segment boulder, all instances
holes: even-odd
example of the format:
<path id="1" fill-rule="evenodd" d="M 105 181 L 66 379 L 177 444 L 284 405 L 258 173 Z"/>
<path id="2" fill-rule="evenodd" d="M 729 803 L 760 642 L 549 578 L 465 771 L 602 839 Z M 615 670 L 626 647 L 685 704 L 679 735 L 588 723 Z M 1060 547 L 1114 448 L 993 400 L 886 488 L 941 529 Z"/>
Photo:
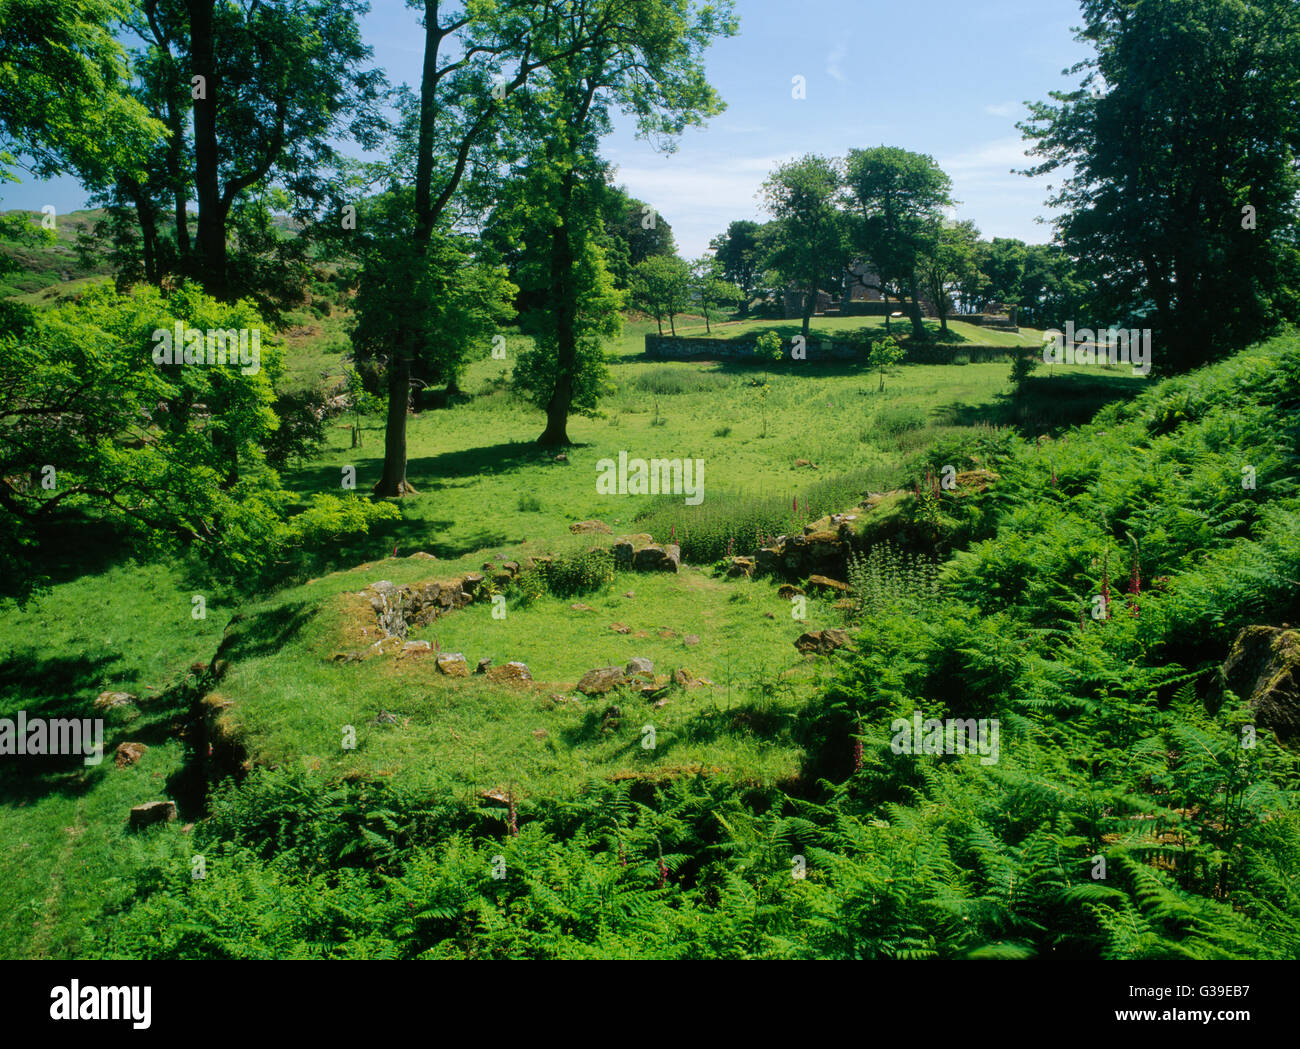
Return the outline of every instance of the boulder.
<path id="1" fill-rule="evenodd" d="M 493 661 L 490 657 L 482 657 L 477 663 L 475 671 L 476 674 L 485 674 L 491 666 Z"/>
<path id="2" fill-rule="evenodd" d="M 106 691 L 99 694 L 94 703 L 94 709 L 99 712 L 129 705 L 137 700 L 134 695 L 119 691 Z"/>
<path id="3" fill-rule="evenodd" d="M 635 558 L 635 548 L 630 540 L 621 539 L 614 544 L 612 551 L 616 570 L 632 571 Z"/>
<path id="4" fill-rule="evenodd" d="M 849 640 L 847 632 L 842 629 L 828 629 L 822 631 L 805 633 L 795 642 L 795 646 L 802 652 L 806 654 L 828 654 L 848 644 Z"/>
<path id="5" fill-rule="evenodd" d="M 422 640 L 404 642 L 402 646 L 401 653 L 406 655 L 433 651 L 430 642 Z"/>
<path id="6" fill-rule="evenodd" d="M 1234 642 L 1228 659 L 1222 667 L 1223 682 L 1242 698 L 1247 700 L 1260 725 L 1269 729 L 1282 741 L 1300 737 L 1300 631 L 1266 626 L 1252 626 L 1243 629 Z"/>
<path id="7" fill-rule="evenodd" d="M 796 597 L 800 596 L 804 596 L 804 592 L 801 588 L 788 584 L 786 584 L 779 587 L 778 592 L 778 596 L 783 600 L 791 600 Z"/>
<path id="8" fill-rule="evenodd" d="M 853 590 L 849 584 L 821 575 L 813 574 L 809 579 L 808 584 L 811 589 L 826 591 L 841 595 L 851 594 Z"/>
<path id="9" fill-rule="evenodd" d="M 500 666 L 491 668 L 486 672 L 489 679 L 496 681 L 532 681 L 533 677 L 526 664 L 516 661 L 510 661 Z"/>
<path id="10" fill-rule="evenodd" d="M 576 686 L 577 690 L 589 696 L 603 695 L 627 683 L 624 669 L 617 667 L 606 667 L 592 670 L 585 674 Z"/>
<path id="11" fill-rule="evenodd" d="M 450 677 L 467 677 L 470 673 L 466 657 L 461 653 L 443 653 L 437 657 L 437 666 L 439 671 Z"/>
<path id="12" fill-rule="evenodd" d="M 122 769 L 134 764 L 139 761 L 148 748 L 146 744 L 135 742 L 123 742 L 116 748 L 114 760 L 117 768 Z"/>
<path id="13" fill-rule="evenodd" d="M 610 526 L 599 520 L 588 520 L 569 524 L 569 529 L 572 534 L 612 534 L 612 530 Z"/>
<path id="14" fill-rule="evenodd" d="M 154 824 L 173 821 L 177 818 L 177 809 L 175 803 L 168 800 L 150 802 L 135 806 L 130 811 L 130 827 L 137 830 Z"/>
<path id="15" fill-rule="evenodd" d="M 462 592 L 472 598 L 476 597 L 486 580 L 485 576 L 481 573 L 476 572 L 466 573 L 462 580 L 461 587 Z"/>
<path id="16" fill-rule="evenodd" d="M 678 572 L 680 567 L 680 548 L 674 544 L 665 545 L 651 544 L 636 552 L 633 563 L 634 570 L 640 572 Z"/>
<path id="17" fill-rule="evenodd" d="M 738 556 L 731 559 L 726 574 L 729 578 L 752 577 L 756 566 L 753 558 Z"/>
<path id="18" fill-rule="evenodd" d="M 654 664 L 651 660 L 641 657 L 635 657 L 626 664 L 625 671 L 626 675 L 630 677 L 639 674 L 644 674 L 653 675 L 654 671 Z"/>

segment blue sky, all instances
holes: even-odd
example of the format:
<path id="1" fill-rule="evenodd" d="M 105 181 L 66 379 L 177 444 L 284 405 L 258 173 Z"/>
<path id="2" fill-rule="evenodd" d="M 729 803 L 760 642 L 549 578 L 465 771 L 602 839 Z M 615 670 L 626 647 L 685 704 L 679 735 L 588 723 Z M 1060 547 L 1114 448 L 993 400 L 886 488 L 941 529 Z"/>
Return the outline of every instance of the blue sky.
<path id="1" fill-rule="evenodd" d="M 632 194 L 654 205 L 673 227 L 682 254 L 696 257 L 734 218 L 764 219 L 756 194 L 763 180 L 776 164 L 810 151 L 840 157 L 851 148 L 887 144 L 932 155 L 953 178 L 958 217 L 973 219 L 985 236 L 1011 236 L 1035 243 L 1050 240 L 1050 228 L 1034 220 L 1048 216 L 1046 182 L 1009 173 L 1027 163 L 1015 122 L 1024 115 L 1023 101 L 1046 99 L 1050 90 L 1075 86 L 1062 71 L 1088 55 L 1070 31 L 1080 20 L 1077 0 L 914 0 L 905 4 L 866 0 L 737 0 L 740 34 L 715 44 L 705 56 L 709 77 L 729 107 L 704 128 L 687 131 L 675 153 L 664 155 L 635 138 L 629 121 L 620 121 L 603 148 Z M 399 0 L 374 0 L 363 33 L 392 81 L 418 82 L 422 40 L 416 13 Z M 74 180 L 4 186 L 2 207 L 38 208 L 52 202 L 61 212 L 83 206 L 86 198 Z M 807 99 L 792 99 L 792 77 L 806 77 Z"/>

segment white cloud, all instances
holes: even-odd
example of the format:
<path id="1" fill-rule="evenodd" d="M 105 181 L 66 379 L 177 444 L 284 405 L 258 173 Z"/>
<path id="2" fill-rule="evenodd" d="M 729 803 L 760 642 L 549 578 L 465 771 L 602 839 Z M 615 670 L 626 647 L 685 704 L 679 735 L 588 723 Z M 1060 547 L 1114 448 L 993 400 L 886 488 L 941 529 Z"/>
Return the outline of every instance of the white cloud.
<path id="1" fill-rule="evenodd" d="M 1017 137 L 994 140 L 940 161 L 940 166 L 955 178 L 974 179 L 987 181 L 1011 178 L 1012 169 L 1018 170 L 1031 166 L 1033 161 L 1025 152 L 1029 143 Z"/>
<path id="2" fill-rule="evenodd" d="M 761 185 L 774 168 L 792 158 L 792 154 L 755 157 L 694 157 L 688 162 L 669 156 L 660 164 L 647 164 L 642 160 L 618 166 L 614 176 L 616 182 L 625 185 L 632 195 L 649 203 L 671 224 L 681 254 L 685 257 L 697 257 L 707 250 L 709 239 L 725 231 L 730 222 L 741 219 L 763 221 L 767 218 L 757 197 Z"/>
<path id="3" fill-rule="evenodd" d="M 842 69 L 841 64 L 847 56 L 847 47 L 842 44 L 836 46 L 828 56 L 826 62 L 826 74 L 837 82 L 843 84 L 847 83 L 847 78 Z"/>

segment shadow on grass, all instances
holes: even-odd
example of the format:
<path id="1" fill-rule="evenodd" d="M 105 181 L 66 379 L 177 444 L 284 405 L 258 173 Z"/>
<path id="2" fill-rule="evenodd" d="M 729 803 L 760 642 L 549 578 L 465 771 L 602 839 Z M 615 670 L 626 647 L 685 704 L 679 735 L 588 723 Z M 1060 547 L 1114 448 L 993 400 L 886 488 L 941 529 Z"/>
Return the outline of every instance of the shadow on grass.
<path id="1" fill-rule="evenodd" d="M 216 658 L 231 661 L 240 661 L 278 654 L 284 647 L 295 642 L 317 611 L 316 605 L 305 600 L 249 615 L 241 614 L 234 617 L 218 650 Z"/>
<path id="2" fill-rule="evenodd" d="M 1123 374 L 1062 374 L 1051 376 L 1034 376 L 1028 380 L 1021 396 L 1001 394 L 994 405 L 949 405 L 935 409 L 931 414 L 935 422 L 958 426 L 972 426 L 985 424 L 1015 427 L 1025 436 L 1053 433 L 1090 422 L 1100 410 L 1110 404 L 1130 400 L 1148 388 L 1145 378 Z"/>
<path id="3" fill-rule="evenodd" d="M 45 522 L 36 535 L 37 543 L 32 569 L 55 586 L 84 577 L 99 575 L 131 559 L 135 551 L 118 530 L 81 511 L 60 507 L 53 520 Z"/>
<path id="4" fill-rule="evenodd" d="M 95 711 L 90 696 L 97 695 L 120 656 L 43 658 L 35 648 L 12 652 L 0 666 L 0 715 L 12 719 L 24 711 L 29 725 L 36 719 L 103 719 L 103 762 L 87 766 L 83 755 L 0 755 L 0 800 L 9 805 L 28 805 L 53 794 L 76 799 L 94 788 L 102 776 L 113 772 L 113 754 L 118 744 L 129 740 L 153 746 L 175 738 L 183 726 L 187 700 L 183 687 L 167 690 L 159 696 L 138 703 L 129 714 L 119 710 Z"/>

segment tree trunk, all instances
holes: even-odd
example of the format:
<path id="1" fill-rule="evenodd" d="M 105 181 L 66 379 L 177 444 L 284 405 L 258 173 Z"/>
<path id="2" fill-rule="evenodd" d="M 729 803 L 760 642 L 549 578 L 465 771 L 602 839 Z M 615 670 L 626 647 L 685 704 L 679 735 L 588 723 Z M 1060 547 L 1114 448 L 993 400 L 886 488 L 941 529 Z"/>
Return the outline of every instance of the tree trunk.
<path id="1" fill-rule="evenodd" d="M 909 285 L 910 307 L 910 315 L 913 338 L 919 341 L 924 341 L 926 334 L 922 317 L 917 284 L 914 275 Z"/>
<path id="2" fill-rule="evenodd" d="M 389 363 L 387 370 L 389 387 L 388 409 L 386 422 L 384 463 L 381 478 L 374 488 L 374 494 L 380 497 L 398 497 L 415 491 L 406 480 L 406 420 L 411 384 L 411 362 L 406 356 L 395 356 Z"/>
<path id="3" fill-rule="evenodd" d="M 216 123 L 216 102 L 219 86 L 216 81 L 213 20 L 215 0 L 186 0 L 189 12 L 193 74 L 203 78 L 204 98 L 195 100 L 194 111 L 195 145 L 195 184 L 198 207 L 197 245 L 199 258 L 198 275 L 208 293 L 219 299 L 226 297 L 226 240 L 219 188 L 219 158 Z"/>
<path id="4" fill-rule="evenodd" d="M 174 200 L 175 234 L 178 256 L 181 261 L 182 274 L 186 269 L 185 261 L 189 255 L 191 246 L 188 225 L 188 202 L 183 164 L 184 131 L 178 105 L 169 97 L 167 108 L 167 123 L 172 135 L 169 144 L 167 170 L 172 183 Z M 168 69 L 174 68 L 169 61 Z"/>
<path id="5" fill-rule="evenodd" d="M 815 306 L 817 295 L 815 284 L 812 289 L 805 297 L 805 301 L 802 319 L 802 334 L 805 340 L 809 338 L 811 318 L 815 310 Z"/>
<path id="6" fill-rule="evenodd" d="M 556 384 L 547 406 L 547 425 L 537 441 L 541 446 L 568 446 L 567 423 L 573 395 L 574 375 L 577 364 L 576 331 L 576 288 L 574 284 L 573 246 L 570 236 L 570 225 L 575 176 L 571 168 L 566 174 L 561 192 L 560 222 L 552 231 L 551 252 L 551 286 L 556 306 Z"/>
<path id="7" fill-rule="evenodd" d="M 132 198 L 141 232 L 142 255 L 146 281 L 151 284 L 158 285 L 160 278 L 157 256 L 157 222 L 153 202 L 146 197 L 138 184 L 132 183 L 128 188 L 128 192 Z"/>

